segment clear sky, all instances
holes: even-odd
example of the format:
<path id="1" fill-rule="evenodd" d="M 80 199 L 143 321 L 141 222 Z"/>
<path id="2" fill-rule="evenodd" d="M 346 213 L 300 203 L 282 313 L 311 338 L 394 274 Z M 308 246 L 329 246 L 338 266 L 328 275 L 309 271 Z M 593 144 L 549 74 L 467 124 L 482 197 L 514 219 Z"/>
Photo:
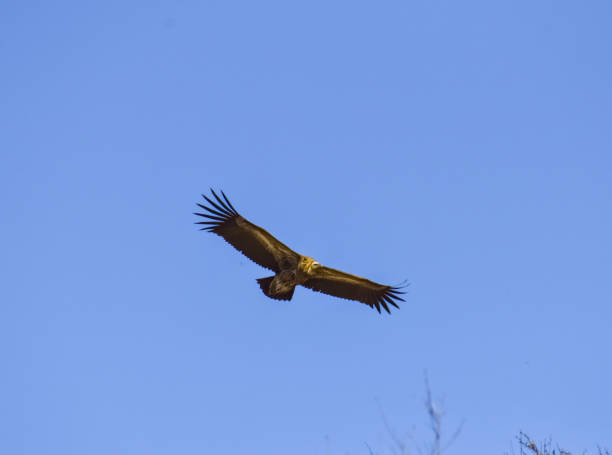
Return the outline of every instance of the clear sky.
<path id="1" fill-rule="evenodd" d="M 410 430 L 418 441 L 427 441 L 423 377 L 427 370 L 435 398 L 445 399 L 445 435 L 465 420 L 463 432 L 448 453 L 503 454 L 521 429 L 538 439 L 550 436 L 572 451 L 612 445 L 612 298 L 612 4 L 608 1 L 225 1 L 4 1 L 0 7 L 0 122 L 2 233 L 0 341 L 3 361 L 0 442 L 5 454 L 367 454 L 367 444 L 381 454 L 391 453 L 380 410 L 401 434 Z M 269 275 L 215 236 L 196 230 L 195 204 L 209 187 L 222 188 L 242 215 L 321 263 L 390 284 L 411 282 L 403 307 L 389 315 L 299 287 L 290 303 L 268 300 L 254 280 Z"/>

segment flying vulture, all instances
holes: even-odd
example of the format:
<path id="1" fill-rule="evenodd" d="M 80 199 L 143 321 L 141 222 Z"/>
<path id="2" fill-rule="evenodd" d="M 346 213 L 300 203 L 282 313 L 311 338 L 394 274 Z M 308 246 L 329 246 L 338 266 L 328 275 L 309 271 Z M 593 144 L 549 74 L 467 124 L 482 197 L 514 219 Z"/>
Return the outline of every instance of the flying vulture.
<path id="1" fill-rule="evenodd" d="M 265 230 L 242 217 L 236 210 L 222 191 L 220 197 L 211 189 L 214 199 L 201 195 L 209 205 L 196 204 L 206 212 L 194 214 L 207 219 L 196 223 L 203 225 L 202 229 L 215 233 L 254 262 L 275 272 L 274 276 L 256 279 L 265 296 L 278 300 L 291 300 L 296 286 L 301 285 L 319 292 L 346 299 L 358 301 L 366 304 L 380 312 L 382 307 L 390 314 L 389 305 L 399 308 L 396 301 L 403 301 L 401 287 L 382 285 L 363 278 L 321 265 L 312 258 L 296 253 Z"/>

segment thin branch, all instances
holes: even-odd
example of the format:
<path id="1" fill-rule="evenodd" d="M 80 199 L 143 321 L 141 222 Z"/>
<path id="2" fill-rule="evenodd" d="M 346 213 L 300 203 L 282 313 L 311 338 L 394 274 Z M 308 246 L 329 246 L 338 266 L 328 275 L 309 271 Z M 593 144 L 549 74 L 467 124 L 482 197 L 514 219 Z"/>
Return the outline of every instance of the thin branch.
<path id="1" fill-rule="evenodd" d="M 407 453 L 407 449 L 406 445 L 403 440 L 399 437 L 393 428 L 392 428 L 380 403 L 379 400 L 376 400 L 385 428 L 387 432 L 393 441 L 399 449 L 401 454 L 403 455 Z"/>
<path id="2" fill-rule="evenodd" d="M 426 397 L 425 404 L 427 412 L 430 418 L 430 425 L 431 429 L 434 434 L 434 440 L 431 449 L 431 455 L 441 455 L 441 418 L 443 413 L 435 407 L 432 397 L 427 372 L 425 372 L 425 379 Z"/>

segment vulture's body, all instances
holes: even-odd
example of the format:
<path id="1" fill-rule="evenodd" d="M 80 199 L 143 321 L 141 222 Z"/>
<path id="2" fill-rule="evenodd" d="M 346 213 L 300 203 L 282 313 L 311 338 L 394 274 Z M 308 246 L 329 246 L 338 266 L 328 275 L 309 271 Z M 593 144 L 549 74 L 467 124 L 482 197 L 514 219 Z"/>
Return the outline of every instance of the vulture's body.
<path id="1" fill-rule="evenodd" d="M 399 308 L 396 301 L 402 301 L 400 288 L 376 283 L 369 280 L 321 265 L 312 258 L 296 253 L 265 230 L 249 222 L 237 212 L 222 191 L 222 199 L 211 189 L 214 201 L 203 194 L 203 198 L 211 205 L 196 204 L 209 213 L 194 213 L 208 220 L 196 223 L 204 225 L 202 229 L 210 231 L 220 236 L 254 262 L 275 272 L 275 275 L 257 280 L 264 294 L 271 298 L 279 300 L 291 300 L 296 286 L 301 285 L 316 291 L 343 298 L 362 302 L 380 311 L 382 306 L 389 313 L 388 304 Z"/>

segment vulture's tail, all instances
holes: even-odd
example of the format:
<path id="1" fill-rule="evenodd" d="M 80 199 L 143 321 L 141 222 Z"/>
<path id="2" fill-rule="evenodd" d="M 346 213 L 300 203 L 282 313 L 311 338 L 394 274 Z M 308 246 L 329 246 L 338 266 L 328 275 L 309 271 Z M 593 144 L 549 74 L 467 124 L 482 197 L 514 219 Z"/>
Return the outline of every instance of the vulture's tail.
<path id="1" fill-rule="evenodd" d="M 260 278 L 256 280 L 264 294 L 270 298 L 278 300 L 287 300 L 287 301 L 291 300 L 294 292 L 295 287 L 291 288 L 291 290 L 285 293 L 281 294 L 272 294 L 269 292 L 270 288 L 270 284 L 275 277 L 271 275 L 271 277 Z"/>

